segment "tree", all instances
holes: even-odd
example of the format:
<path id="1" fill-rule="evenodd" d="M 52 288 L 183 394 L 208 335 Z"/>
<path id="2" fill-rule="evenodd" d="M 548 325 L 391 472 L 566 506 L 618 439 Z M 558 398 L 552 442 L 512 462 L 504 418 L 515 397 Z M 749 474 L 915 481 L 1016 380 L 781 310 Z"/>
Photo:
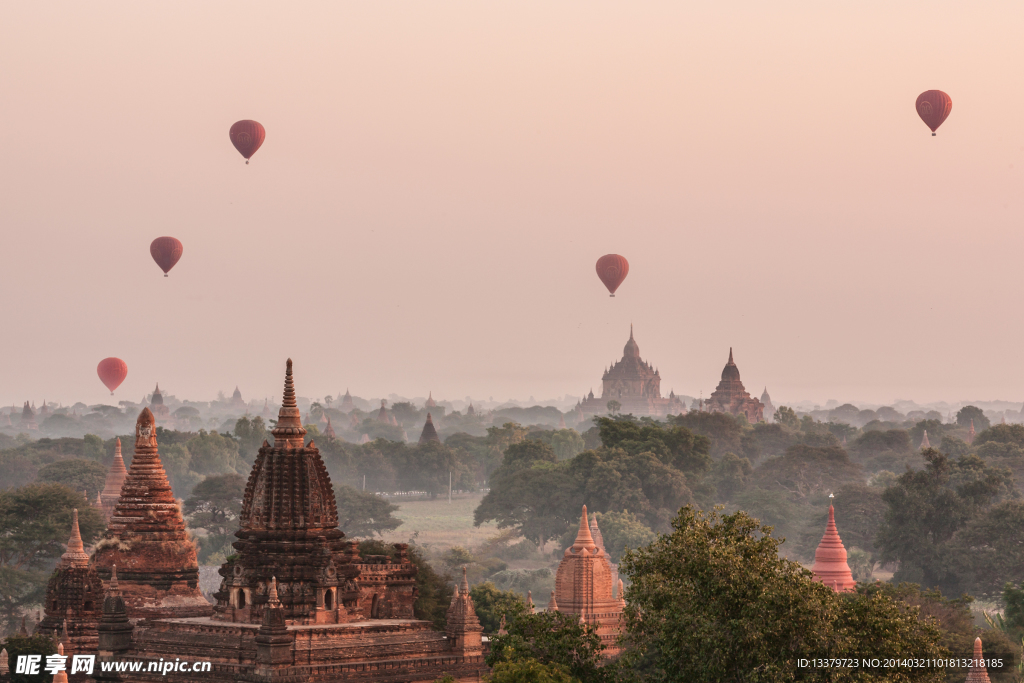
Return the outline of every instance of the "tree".
<path id="1" fill-rule="evenodd" d="M 1018 496 L 1010 472 L 1001 469 L 988 467 L 978 456 L 968 455 L 953 461 L 932 448 L 921 453 L 927 463 L 924 470 L 906 472 L 899 477 L 896 484 L 886 489 L 882 496 L 887 509 L 875 541 L 882 561 L 901 563 L 893 579 L 939 588 L 947 594 L 959 594 L 965 587 L 964 567 L 954 552 L 953 537 L 962 528 L 992 505 Z"/>
<path id="2" fill-rule="evenodd" d="M 990 424 L 990 420 L 986 417 L 981 409 L 970 405 L 962 408 L 958 411 L 955 418 L 958 425 L 966 429 L 969 428 L 973 420 L 973 425 L 976 432 L 980 432 L 989 428 Z"/>
<path id="3" fill-rule="evenodd" d="M 7 650 L 11 683 L 39 683 L 51 681 L 53 675 L 46 673 L 43 669 L 47 655 L 57 654 L 57 645 L 54 640 L 44 635 L 27 636 L 9 635 L 3 647 Z M 39 674 L 33 675 L 16 673 L 16 667 L 17 657 L 26 655 L 41 655 L 42 659 Z"/>
<path id="4" fill-rule="evenodd" d="M 556 665 L 563 668 L 572 679 L 597 683 L 604 678 L 601 668 L 601 652 L 603 648 L 595 629 L 588 624 L 581 623 L 578 615 L 547 611 L 534 614 L 523 611 L 507 622 L 507 635 L 492 635 L 490 651 L 485 660 L 489 666 L 495 667 L 501 663 L 516 663 L 532 660 L 544 665 Z"/>
<path id="5" fill-rule="evenodd" d="M 770 531 L 742 512 L 720 516 L 718 512 L 703 513 L 687 505 L 672 522 L 672 533 L 662 536 L 646 548 L 627 552 L 619 568 L 631 581 L 624 616 L 626 650 L 623 661 L 648 679 L 663 682 L 759 681 L 764 683 L 788 681 L 893 680 L 891 671 L 850 671 L 799 668 L 797 658 L 878 656 L 931 657 L 945 653 L 936 645 L 938 630 L 918 619 L 914 611 L 885 596 L 843 596 L 813 579 L 809 571 L 778 554 L 779 542 Z M 908 670 L 900 681 L 941 681 L 945 675 L 941 670 Z"/>
<path id="6" fill-rule="evenodd" d="M 763 489 L 780 489 L 788 493 L 792 500 L 801 501 L 815 497 L 826 496 L 843 483 L 864 480 L 861 468 L 851 462 L 845 450 L 840 447 L 819 448 L 798 444 L 789 448 L 785 455 L 765 460 L 750 476 Z"/>
<path id="7" fill-rule="evenodd" d="M 513 591 L 499 591 L 492 582 L 488 581 L 477 585 L 471 588 L 470 593 L 477 615 L 486 634 L 497 633 L 503 616 L 508 621 L 516 618 L 526 610 L 525 603 L 521 595 Z"/>
<path id="8" fill-rule="evenodd" d="M 651 422 L 641 422 L 630 416 L 617 418 L 599 417 L 595 419 L 599 430 L 602 445 L 608 448 L 620 448 L 630 455 L 642 453 L 652 453 L 664 463 L 691 475 L 701 475 L 711 470 L 712 460 L 709 454 L 711 442 L 708 437 L 695 434 L 682 425 L 664 426 Z"/>
<path id="9" fill-rule="evenodd" d="M 207 432 L 201 429 L 198 434 L 188 439 L 185 445 L 190 455 L 190 469 L 200 475 L 231 473 L 248 473 L 249 467 L 238 455 L 238 444 L 232 439 L 215 432 Z"/>
<path id="10" fill-rule="evenodd" d="M 70 459 L 51 463 L 41 468 L 38 473 L 38 481 L 46 483 L 62 484 L 73 490 L 80 492 L 87 491 L 90 499 L 94 499 L 96 494 L 104 488 L 107 471 L 105 467 L 93 460 L 79 459 Z"/>
<path id="11" fill-rule="evenodd" d="M 1024 502 L 1017 500 L 1007 500 L 986 510 L 970 521 L 956 534 L 953 550 L 959 561 L 957 570 L 963 579 L 963 585 L 972 595 L 994 599 L 998 599 L 1008 581 L 1015 584 L 1024 583 Z"/>
<path id="12" fill-rule="evenodd" d="M 692 412 L 667 419 L 669 423 L 686 428 L 692 433 L 704 436 L 710 439 L 710 455 L 716 459 L 728 452 L 738 453 L 742 452 L 742 428 L 736 418 L 729 414 L 718 412 Z"/>
<path id="13" fill-rule="evenodd" d="M 250 464 L 254 462 L 256 455 L 264 440 L 267 440 L 270 436 L 261 416 L 256 416 L 251 419 L 243 416 L 237 420 L 233 433 L 239 444 L 239 454 L 245 462 Z"/>
<path id="14" fill-rule="evenodd" d="M 492 673 L 485 677 L 486 683 L 577 683 L 579 679 L 572 677 L 566 667 L 556 664 L 544 664 L 532 658 L 526 658 L 515 661 L 509 662 L 500 662 L 494 666 Z"/>
<path id="15" fill-rule="evenodd" d="M 614 415 L 618 413 L 621 409 L 621 403 L 615 400 L 609 400 L 607 406 L 608 412 Z"/>
<path id="16" fill-rule="evenodd" d="M 189 498 L 185 501 L 183 511 L 189 518 L 190 526 L 205 529 L 212 534 L 225 535 L 232 533 L 237 528 L 246 486 L 246 479 L 235 473 L 208 476 L 194 488 Z"/>
<path id="17" fill-rule="evenodd" d="M 85 545 L 91 543 L 105 527 L 103 516 L 80 493 L 60 484 L 38 483 L 0 492 L 0 633 L 10 630 L 17 621 L 19 613 L 27 606 L 39 603 L 44 595 L 48 573 L 47 568 L 65 552 L 65 545 L 70 535 L 73 508 L 79 509 L 79 528 Z"/>
<path id="18" fill-rule="evenodd" d="M 628 511 L 611 511 L 595 514 L 603 539 L 605 547 L 611 561 L 617 564 L 627 548 L 634 549 L 648 545 L 656 539 L 657 535 L 634 514 Z"/>
<path id="19" fill-rule="evenodd" d="M 747 458 L 742 458 L 732 453 L 726 453 L 714 466 L 712 476 L 719 500 L 729 500 L 736 494 L 743 490 L 752 471 L 751 464 Z"/>
<path id="20" fill-rule="evenodd" d="M 426 561 L 418 548 L 411 545 L 407 548 L 409 559 L 417 567 L 416 582 L 418 594 L 414 607 L 414 616 L 418 619 L 432 622 L 435 627 L 443 630 L 446 623 L 447 610 L 451 602 L 454 589 L 453 577 L 449 574 L 440 574 Z M 360 556 L 381 555 L 393 558 L 397 555 L 394 545 L 378 540 L 367 539 L 359 542 Z"/>
<path id="21" fill-rule="evenodd" d="M 791 407 L 781 406 L 777 410 L 773 419 L 777 423 L 792 430 L 798 430 L 800 426 L 800 421 L 795 412 Z"/>
<path id="22" fill-rule="evenodd" d="M 849 444 L 848 450 L 855 461 L 859 463 L 869 471 L 877 471 L 883 469 L 894 471 L 904 469 L 906 465 L 917 462 L 917 451 L 913 446 L 908 432 L 901 429 L 883 431 L 879 430 L 866 432 Z"/>
<path id="23" fill-rule="evenodd" d="M 448 491 L 450 481 L 459 489 L 475 488 L 469 469 L 459 458 L 455 450 L 443 444 L 435 442 L 427 442 L 410 448 L 403 446 L 402 450 L 396 452 L 401 458 L 396 467 L 399 485 L 405 490 L 418 490 L 425 491 L 433 497 Z"/>
<path id="24" fill-rule="evenodd" d="M 402 521 L 392 516 L 399 508 L 377 494 L 358 490 L 349 486 L 336 485 L 334 489 L 337 504 L 339 527 L 347 536 L 356 538 L 371 537 L 375 534 L 382 536 L 384 532 L 392 531 L 401 525 Z"/>
<path id="25" fill-rule="evenodd" d="M 474 525 L 478 526 L 487 521 L 495 520 L 499 528 L 513 528 L 542 547 L 547 539 L 561 535 L 579 514 L 577 483 L 565 467 L 553 467 L 549 466 L 524 469 L 491 482 L 491 488 L 474 512 Z"/>

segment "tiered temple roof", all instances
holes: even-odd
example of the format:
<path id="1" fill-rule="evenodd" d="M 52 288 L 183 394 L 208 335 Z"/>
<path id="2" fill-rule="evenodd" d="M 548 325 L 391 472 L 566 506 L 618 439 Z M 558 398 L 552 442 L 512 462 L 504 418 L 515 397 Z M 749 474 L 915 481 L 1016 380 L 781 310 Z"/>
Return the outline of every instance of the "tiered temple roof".
<path id="1" fill-rule="evenodd" d="M 847 561 L 847 552 L 837 531 L 834 514 L 834 507 L 830 505 L 828 513 L 828 520 L 825 532 L 815 554 L 815 561 L 812 570 L 815 579 L 839 592 L 852 590 L 856 585 Z"/>
<path id="2" fill-rule="evenodd" d="M 107 475 L 104 488 L 100 494 L 100 501 L 105 519 L 109 521 L 114 512 L 121 493 L 122 486 L 127 476 L 127 470 L 124 463 L 120 439 L 116 438 L 114 456 Z"/>
<path id="3" fill-rule="evenodd" d="M 432 420 L 432 416 L 429 412 L 418 442 L 420 445 L 428 442 L 441 442 Z"/>
<path id="4" fill-rule="evenodd" d="M 756 399 L 752 398 L 743 386 L 738 368 L 733 359 L 733 352 L 731 347 L 728 361 L 722 372 L 721 380 L 718 386 L 706 402 L 708 412 L 724 412 L 736 415 L 744 414 L 749 423 L 753 424 L 763 420 L 764 406 Z"/>
<path id="5" fill-rule="evenodd" d="M 475 610 L 470 593 L 466 572 L 466 566 L 462 568 L 463 575 L 462 580 L 453 593 L 452 601 L 446 614 L 446 632 L 454 653 L 466 655 L 478 655 L 482 653 L 482 628 Z"/>
<path id="6" fill-rule="evenodd" d="M 616 642 L 619 632 L 619 622 L 625 603 L 621 596 L 614 596 L 614 584 L 611 564 L 606 551 L 594 540 L 588 520 L 587 507 L 583 505 L 578 534 L 573 545 L 566 549 L 556 574 L 555 587 L 549 607 L 563 613 L 579 614 L 582 622 L 594 626 L 605 647 L 605 654 L 610 657 L 619 651 Z"/>
<path id="7" fill-rule="evenodd" d="M 152 395 L 149 408 L 154 417 L 163 420 L 169 417 L 170 414 L 169 409 L 164 403 L 162 394 L 157 383 L 154 391 Z"/>
<path id="8" fill-rule="evenodd" d="M 108 524 L 104 538 L 98 543 L 91 561 L 100 577 L 108 581 L 113 564 L 119 566 L 122 593 L 132 619 L 174 616 L 195 616 L 209 614 L 212 610 L 198 588 L 198 566 L 196 550 L 187 533 L 184 521 L 159 457 L 153 412 L 144 407 L 137 420 L 134 456 L 121 490 L 121 495 Z"/>
<path id="9" fill-rule="evenodd" d="M 70 653 L 93 654 L 98 646 L 97 628 L 103 599 L 103 584 L 94 568 L 89 565 L 89 558 L 85 551 L 78 523 L 78 509 L 73 511 L 70 537 L 66 550 L 48 583 L 44 605 L 44 617 L 36 629 L 36 633 L 44 633 L 54 638 L 66 634 L 63 640 Z"/>
<path id="10" fill-rule="evenodd" d="M 660 391 L 660 372 L 649 363 L 641 359 L 639 347 L 634 338 L 631 324 L 629 338 L 624 347 L 622 359 L 613 363 L 604 373 L 602 379 L 602 396 L 597 400 L 591 390 L 580 406 L 581 411 L 589 415 L 603 415 L 610 411 L 606 405 L 613 400 L 620 404 L 620 412 L 624 414 L 665 416 L 674 408 L 679 408 L 669 398 L 662 398 Z"/>

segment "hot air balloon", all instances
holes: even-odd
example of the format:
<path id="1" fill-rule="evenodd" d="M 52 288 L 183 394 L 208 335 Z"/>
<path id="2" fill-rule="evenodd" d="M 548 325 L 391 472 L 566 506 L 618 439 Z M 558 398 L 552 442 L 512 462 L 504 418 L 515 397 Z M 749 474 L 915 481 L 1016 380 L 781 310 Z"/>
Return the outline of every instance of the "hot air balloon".
<path id="1" fill-rule="evenodd" d="M 597 262 L 596 270 L 599 277 L 609 291 L 611 297 L 615 297 L 615 292 L 622 283 L 627 275 L 629 270 L 629 266 L 628 262 L 624 257 L 614 254 L 609 254 L 601 257 Z"/>
<path id="2" fill-rule="evenodd" d="M 101 360 L 97 367 L 97 373 L 102 382 L 110 391 L 112 396 L 117 387 L 123 382 L 127 375 L 127 364 L 121 359 L 114 357 L 111 357 Z"/>
<path id="3" fill-rule="evenodd" d="M 183 252 L 183 246 L 180 241 L 172 237 L 163 236 L 165 237 L 159 237 L 152 242 L 150 248 L 151 256 L 160 268 L 164 271 L 165 277 L 168 277 L 168 273 L 180 259 Z"/>
<path id="4" fill-rule="evenodd" d="M 951 98 L 945 93 L 939 90 L 929 90 L 920 94 L 916 101 L 916 109 L 920 117 L 931 130 L 934 137 L 938 128 L 945 120 L 951 111 L 952 103 Z"/>
<path id="5" fill-rule="evenodd" d="M 229 131 L 229 136 L 232 143 L 245 159 L 247 166 L 250 159 L 261 146 L 265 138 L 265 128 L 259 123 L 252 120 L 242 120 L 233 124 Z"/>

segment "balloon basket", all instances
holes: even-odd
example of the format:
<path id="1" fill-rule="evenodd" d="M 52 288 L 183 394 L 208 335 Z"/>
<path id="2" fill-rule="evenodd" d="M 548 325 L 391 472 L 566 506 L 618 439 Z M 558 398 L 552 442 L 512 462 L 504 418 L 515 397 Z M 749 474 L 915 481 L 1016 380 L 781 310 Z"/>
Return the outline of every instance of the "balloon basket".
<path id="1" fill-rule="evenodd" d="M 934 131 L 932 134 L 933 137 L 937 135 Z"/>
<path id="2" fill-rule="evenodd" d="M 611 297 L 609 298 L 613 298 L 616 296 L 613 294 L 608 295 Z"/>
<path id="3" fill-rule="evenodd" d="M 249 165 L 249 160 L 247 159 L 245 163 L 247 164 L 245 165 Z"/>
<path id="4" fill-rule="evenodd" d="M 164 276 L 165 278 L 169 277 L 169 274 L 165 273 Z"/>

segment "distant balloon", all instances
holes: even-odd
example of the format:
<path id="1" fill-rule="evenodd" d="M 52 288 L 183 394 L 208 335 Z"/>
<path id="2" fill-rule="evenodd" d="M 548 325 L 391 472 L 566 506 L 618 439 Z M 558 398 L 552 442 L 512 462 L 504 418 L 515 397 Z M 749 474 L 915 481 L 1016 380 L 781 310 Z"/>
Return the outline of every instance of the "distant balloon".
<path id="1" fill-rule="evenodd" d="M 127 364 L 121 359 L 114 357 L 110 357 L 102 360 L 97 367 L 97 372 L 99 377 L 103 383 L 110 391 L 112 396 L 118 386 L 123 382 L 127 375 Z"/>
<path id="2" fill-rule="evenodd" d="M 934 137 L 937 129 L 945 120 L 951 112 L 952 104 L 951 98 L 945 93 L 939 90 L 930 90 L 920 94 L 916 101 L 916 109 L 920 117 L 931 130 Z"/>
<path id="3" fill-rule="evenodd" d="M 180 241 L 172 237 L 163 236 L 156 239 L 151 243 L 150 251 L 152 258 L 164 272 L 166 278 L 169 272 L 181 258 L 183 251 L 183 246 Z"/>
<path id="4" fill-rule="evenodd" d="M 230 141 L 246 160 L 247 165 L 249 160 L 253 156 L 263 143 L 265 138 L 265 128 L 259 123 L 252 120 L 241 120 L 232 125 L 229 132 Z"/>
<path id="5" fill-rule="evenodd" d="M 597 262 L 596 269 L 598 276 L 610 292 L 611 297 L 615 297 L 615 292 L 627 276 L 629 269 L 628 261 L 624 257 L 614 254 L 609 254 L 601 257 Z"/>

